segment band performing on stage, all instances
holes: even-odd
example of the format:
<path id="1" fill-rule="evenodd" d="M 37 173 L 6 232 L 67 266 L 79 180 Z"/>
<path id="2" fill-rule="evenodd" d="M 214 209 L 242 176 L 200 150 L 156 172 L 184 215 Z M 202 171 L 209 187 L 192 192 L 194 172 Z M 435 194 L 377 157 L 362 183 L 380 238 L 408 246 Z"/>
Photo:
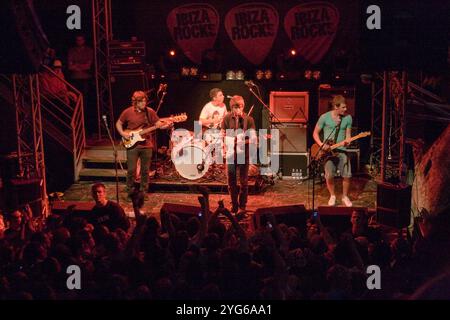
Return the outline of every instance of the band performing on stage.
<path id="1" fill-rule="evenodd" d="M 257 152 L 250 152 L 258 149 L 258 138 L 254 119 L 245 112 L 245 102 L 243 97 L 238 95 L 229 96 L 229 110 L 224 102 L 225 96 L 221 88 L 211 88 L 209 94 L 211 99 L 202 109 L 198 121 L 201 131 L 192 133 L 181 128 L 173 131 L 174 123 L 187 121 L 187 114 L 182 114 L 161 119 L 152 108 L 148 106 L 148 97 L 144 91 L 135 91 L 131 98 L 131 106 L 123 110 L 115 125 L 122 138 L 123 145 L 126 149 L 127 161 L 126 189 L 129 200 L 134 192 L 147 192 L 149 187 L 149 170 L 155 146 L 155 133 L 157 129 L 171 129 L 172 139 L 171 159 L 181 179 L 197 180 L 201 178 L 209 171 L 220 170 L 218 166 L 225 163 L 226 177 L 231 206 L 231 212 L 236 213 L 240 211 L 245 213 L 248 196 L 248 189 L 250 157 L 253 163 L 258 163 Z M 314 142 L 310 150 L 310 161 L 319 165 L 323 170 L 329 195 L 328 206 L 336 206 L 335 179 L 337 175 L 343 178 L 341 203 L 347 207 L 353 206 L 349 196 L 352 173 L 351 164 L 346 147 L 355 140 L 371 134 L 368 132 L 352 137 L 352 116 L 347 113 L 347 106 L 345 96 L 335 94 L 330 102 L 332 109 L 320 115 L 312 135 Z M 140 177 L 136 177 L 136 171 L 140 172 Z"/>

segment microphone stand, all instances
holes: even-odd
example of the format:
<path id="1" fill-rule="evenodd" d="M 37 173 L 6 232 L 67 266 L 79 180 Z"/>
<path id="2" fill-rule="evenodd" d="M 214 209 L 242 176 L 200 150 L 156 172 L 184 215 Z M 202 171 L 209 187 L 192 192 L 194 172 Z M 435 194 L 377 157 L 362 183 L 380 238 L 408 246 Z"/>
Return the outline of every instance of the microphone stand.
<path id="1" fill-rule="evenodd" d="M 277 129 L 279 129 L 279 125 L 277 124 L 281 123 L 281 120 L 276 117 L 275 114 L 273 114 L 269 107 L 261 98 L 253 89 L 253 86 L 248 86 L 249 90 L 263 106 L 269 113 L 270 121 L 270 127 L 273 123 Z M 276 119 L 277 122 L 274 122 L 271 120 Z M 254 86 L 258 88 L 258 87 L 255 83 Z"/>
<path id="2" fill-rule="evenodd" d="M 167 83 L 166 85 L 162 84 L 160 84 L 160 89 L 159 87 L 158 93 L 162 90 L 163 90 L 162 95 L 158 103 L 158 106 L 155 112 L 156 112 L 157 115 L 159 111 L 164 100 L 165 96 L 167 93 L 166 89 L 167 87 Z M 156 152 L 155 169 L 155 176 L 153 177 L 157 178 L 158 176 L 158 165 L 157 167 L 158 161 L 158 149 L 157 132 L 155 132 L 154 136 L 155 148 Z M 162 166 L 163 170 L 165 169 Z"/>
<path id="3" fill-rule="evenodd" d="M 116 190 L 116 201 L 118 205 L 119 203 L 119 186 L 118 167 L 118 154 L 117 149 L 115 145 L 114 140 L 109 129 L 109 127 L 107 123 L 106 116 L 103 118 L 109 139 L 113 148 L 114 160 L 115 166 L 115 170 Z"/>

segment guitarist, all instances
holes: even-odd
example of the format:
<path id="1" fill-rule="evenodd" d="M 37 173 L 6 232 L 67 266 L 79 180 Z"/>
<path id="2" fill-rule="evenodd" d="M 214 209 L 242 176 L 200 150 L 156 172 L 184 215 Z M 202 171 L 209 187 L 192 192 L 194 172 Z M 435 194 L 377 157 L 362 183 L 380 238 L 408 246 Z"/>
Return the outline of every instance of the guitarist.
<path id="1" fill-rule="evenodd" d="M 336 199 L 334 183 L 334 177 L 338 169 L 343 179 L 343 187 L 342 202 L 346 207 L 351 207 L 352 203 L 347 195 L 350 187 L 351 169 L 351 164 L 346 152 L 346 147 L 349 143 L 351 137 L 352 119 L 351 115 L 346 115 L 347 107 L 345 99 L 341 94 L 333 97 L 331 102 L 332 106 L 332 110 L 321 115 L 316 125 L 313 133 L 313 137 L 316 143 L 325 151 L 330 151 L 330 145 L 336 143 L 344 141 L 344 146 L 334 150 L 336 154 L 327 158 L 324 166 L 327 188 L 330 194 L 330 198 L 328 202 L 329 207 L 336 205 Z M 329 141 L 322 141 L 319 135 L 323 130 L 323 138 Z M 316 155 L 310 155 L 314 157 Z"/>
<path id="2" fill-rule="evenodd" d="M 167 128 L 170 124 L 160 121 L 155 111 L 147 105 L 148 98 L 145 92 L 141 91 L 135 91 L 131 99 L 132 105 L 124 110 L 116 123 L 116 129 L 123 138 L 130 139 L 130 134 L 124 130 L 136 130 L 148 127 L 155 126 L 163 128 Z M 141 168 L 140 172 L 141 176 L 140 191 L 146 193 L 148 190 L 149 168 L 152 157 L 154 145 L 154 133 L 150 133 L 143 136 L 146 141 L 138 142 L 133 148 L 127 149 L 127 169 L 126 190 L 129 196 L 133 194 L 136 174 L 137 161 L 140 159 Z"/>

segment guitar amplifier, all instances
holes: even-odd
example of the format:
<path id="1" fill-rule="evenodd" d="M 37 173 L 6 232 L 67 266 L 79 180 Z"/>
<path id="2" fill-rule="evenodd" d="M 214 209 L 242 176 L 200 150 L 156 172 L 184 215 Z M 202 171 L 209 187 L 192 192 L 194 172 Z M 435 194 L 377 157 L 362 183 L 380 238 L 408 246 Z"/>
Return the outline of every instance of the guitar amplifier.
<path id="1" fill-rule="evenodd" d="M 270 94 L 270 110 L 275 116 L 274 120 L 284 123 L 289 122 L 295 122 L 306 123 L 308 119 L 309 105 L 309 92 L 282 92 L 272 91 Z"/>
<path id="2" fill-rule="evenodd" d="M 279 129 L 279 153 L 302 153 L 307 152 L 307 125 L 300 123 L 279 123 L 277 124 L 273 123 L 271 127 L 273 129 Z"/>

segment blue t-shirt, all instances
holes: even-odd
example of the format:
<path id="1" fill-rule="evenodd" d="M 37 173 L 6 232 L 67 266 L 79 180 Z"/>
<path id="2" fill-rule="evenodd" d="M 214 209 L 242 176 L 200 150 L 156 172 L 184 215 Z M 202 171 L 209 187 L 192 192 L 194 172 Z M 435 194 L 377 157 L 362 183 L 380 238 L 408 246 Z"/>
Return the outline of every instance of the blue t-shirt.
<path id="1" fill-rule="evenodd" d="M 323 130 L 323 141 L 330 136 L 329 140 L 334 140 L 336 135 L 335 129 L 337 126 L 336 122 L 332 118 L 330 111 L 321 115 L 317 123 L 318 127 Z M 341 119 L 341 123 L 339 128 L 339 132 L 337 138 L 335 142 L 336 143 L 340 142 L 346 139 L 346 129 L 352 127 L 352 119 L 351 115 L 346 115 Z M 345 147 L 341 147 L 336 149 L 345 151 L 346 149 Z"/>

